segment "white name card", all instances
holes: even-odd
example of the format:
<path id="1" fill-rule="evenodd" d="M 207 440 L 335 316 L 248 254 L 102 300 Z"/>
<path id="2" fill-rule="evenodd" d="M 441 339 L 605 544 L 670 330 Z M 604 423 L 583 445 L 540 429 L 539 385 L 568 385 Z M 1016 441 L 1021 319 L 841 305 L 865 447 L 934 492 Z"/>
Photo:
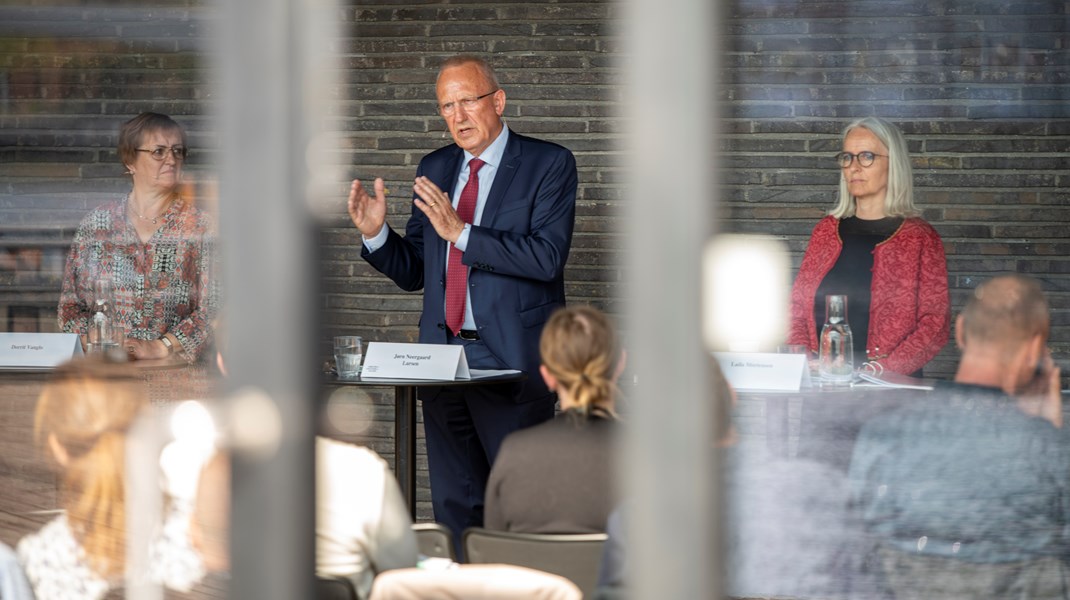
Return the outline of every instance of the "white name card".
<path id="1" fill-rule="evenodd" d="M 731 352 L 713 352 L 727 380 L 736 390 L 799 391 L 801 387 L 811 388 L 809 368 L 806 354 L 747 353 Z"/>
<path id="2" fill-rule="evenodd" d="M 78 334 L 62 333 L 0 333 L 0 367 L 9 369 L 26 368 L 42 369 L 53 368 L 83 353 Z"/>
<path id="3" fill-rule="evenodd" d="M 445 380 L 467 379 L 471 378 L 463 346 L 457 345 L 369 342 L 361 373 L 361 379 L 400 379 Z"/>

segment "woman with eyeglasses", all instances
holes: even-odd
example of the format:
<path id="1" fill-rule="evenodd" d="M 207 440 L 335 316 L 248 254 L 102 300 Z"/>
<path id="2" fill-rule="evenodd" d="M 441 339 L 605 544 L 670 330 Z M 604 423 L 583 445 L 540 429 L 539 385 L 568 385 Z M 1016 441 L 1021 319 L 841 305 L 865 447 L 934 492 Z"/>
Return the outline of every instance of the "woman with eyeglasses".
<path id="1" fill-rule="evenodd" d="M 922 368 L 941 350 L 948 340 L 950 320 L 947 266 L 942 241 L 933 227 L 919 217 L 913 199 L 912 170 L 904 137 L 897 127 L 881 118 L 867 117 L 850 123 L 843 132 L 842 151 L 835 156 L 841 171 L 838 204 L 814 229 L 791 293 L 791 321 L 788 344 L 804 344 L 815 354 L 818 350 L 818 338 L 825 321 L 825 296 L 835 294 L 848 295 L 848 321 L 853 332 L 855 364 L 870 363 L 877 373 L 887 371 L 920 377 Z"/>
<path id="2" fill-rule="evenodd" d="M 96 311 L 107 303 L 106 313 L 123 328 L 122 347 L 132 359 L 163 359 L 175 354 L 190 362 L 198 358 L 207 345 L 217 297 L 211 271 L 213 227 L 207 215 L 178 192 L 187 151 L 186 136 L 180 125 L 166 115 L 146 111 L 123 124 L 119 133 L 118 155 L 133 183 L 130 192 L 89 212 L 77 229 L 66 264 L 58 310 L 59 325 L 64 332 L 83 334 L 83 342 Z"/>

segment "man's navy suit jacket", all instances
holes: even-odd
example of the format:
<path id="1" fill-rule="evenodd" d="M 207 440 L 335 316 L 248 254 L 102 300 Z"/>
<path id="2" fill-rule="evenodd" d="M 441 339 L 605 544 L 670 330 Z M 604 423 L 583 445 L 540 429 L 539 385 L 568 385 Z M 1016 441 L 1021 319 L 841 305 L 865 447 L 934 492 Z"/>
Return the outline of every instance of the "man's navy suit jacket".
<path id="1" fill-rule="evenodd" d="M 549 394 L 538 373 L 540 332 L 553 311 L 565 303 L 563 274 L 573 235 L 577 178 L 575 159 L 570 151 L 556 144 L 519 135 L 511 131 L 479 224 L 472 226 L 463 260 L 470 269 L 468 282 L 472 309 L 482 341 L 499 360 L 500 365 L 470 365 L 476 368 L 510 368 L 524 370 L 529 377 L 517 400 L 522 402 Z M 438 236 L 427 217 L 414 205 L 404 238 L 390 228 L 385 246 L 371 254 L 362 246 L 362 257 L 406 291 L 424 290 L 419 342 L 447 344 L 444 305 L 447 242 Z M 451 196 L 463 165 L 464 151 L 453 143 L 422 158 L 416 175 L 426 177 Z"/>

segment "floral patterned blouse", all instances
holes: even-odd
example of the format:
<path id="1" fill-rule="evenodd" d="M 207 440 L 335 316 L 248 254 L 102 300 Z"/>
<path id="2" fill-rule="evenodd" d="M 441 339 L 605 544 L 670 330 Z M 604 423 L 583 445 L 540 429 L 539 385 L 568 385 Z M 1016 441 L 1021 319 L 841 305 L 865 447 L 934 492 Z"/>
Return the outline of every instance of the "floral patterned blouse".
<path id="1" fill-rule="evenodd" d="M 175 200 L 162 216 L 162 225 L 146 242 L 142 242 L 126 216 L 126 196 L 92 211 L 84 218 L 75 234 L 67 259 L 58 309 L 59 326 L 63 332 L 85 334 L 92 311 L 94 281 L 101 278 L 111 279 L 116 304 L 113 310 L 127 337 L 152 341 L 170 332 L 181 342 L 179 354 L 189 361 L 198 359 L 209 343 L 211 326 L 218 304 L 218 286 L 215 279 L 213 259 L 214 228 L 205 213 L 181 198 Z"/>
<path id="2" fill-rule="evenodd" d="M 22 538 L 17 547 L 17 555 L 38 600 L 100 600 L 111 590 L 124 587 L 123 578 L 110 581 L 101 577 L 89 566 L 84 552 L 75 537 L 65 514 L 61 514 L 38 531 Z M 203 561 L 190 542 L 189 531 L 193 507 L 189 501 L 173 501 L 160 528 L 154 537 L 150 551 L 149 570 L 145 573 L 129 573 L 128 577 L 138 583 L 149 582 L 163 585 L 170 589 L 187 592 L 205 576 Z"/>

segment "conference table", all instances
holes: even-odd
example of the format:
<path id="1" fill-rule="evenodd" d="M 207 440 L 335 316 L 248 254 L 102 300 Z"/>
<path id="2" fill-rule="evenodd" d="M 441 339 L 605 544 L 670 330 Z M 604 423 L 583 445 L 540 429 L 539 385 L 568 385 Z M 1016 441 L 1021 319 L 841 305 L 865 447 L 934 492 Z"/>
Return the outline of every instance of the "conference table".
<path id="1" fill-rule="evenodd" d="M 847 470 L 855 441 L 863 425 L 877 415 L 911 403 L 925 401 L 933 396 L 932 390 L 924 390 L 862 385 L 846 387 L 812 387 L 793 392 L 781 392 L 737 390 L 738 401 L 735 418 L 742 440 L 763 443 L 771 458 L 807 458 Z M 935 384 L 930 379 L 918 384 Z"/>
<path id="2" fill-rule="evenodd" d="M 496 371 L 472 370 L 472 377 L 468 379 L 442 380 L 438 379 L 398 379 L 376 378 L 339 378 L 334 374 L 328 375 L 328 384 L 334 386 L 379 387 L 394 387 L 394 421 L 395 474 L 397 478 L 404 498 L 414 519 L 416 518 L 416 433 L 417 429 L 416 408 L 416 393 L 419 388 L 434 387 L 467 387 L 485 385 L 518 383 L 527 379 L 526 373 L 514 370 Z"/>

